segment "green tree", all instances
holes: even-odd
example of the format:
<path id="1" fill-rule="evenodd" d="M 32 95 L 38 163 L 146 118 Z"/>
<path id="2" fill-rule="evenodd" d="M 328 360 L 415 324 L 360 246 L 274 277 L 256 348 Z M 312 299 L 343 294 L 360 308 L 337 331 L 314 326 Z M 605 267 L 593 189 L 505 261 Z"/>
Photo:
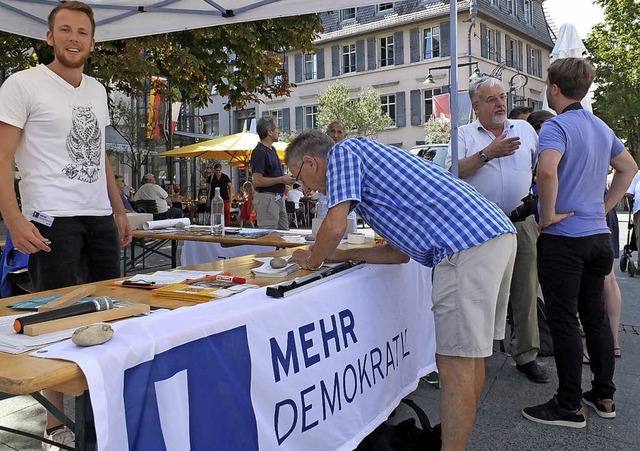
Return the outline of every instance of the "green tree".
<path id="1" fill-rule="evenodd" d="M 436 119 L 432 116 L 425 124 L 425 144 L 449 143 L 451 134 L 451 124 L 449 120 L 445 119 Z"/>
<path id="2" fill-rule="evenodd" d="M 594 97 L 594 112 L 607 123 L 625 143 L 636 160 L 640 163 L 640 4 L 637 0 L 596 0 L 595 2 L 604 8 L 605 22 L 596 25 L 585 43 L 597 72 L 596 80 L 597 86 Z"/>
<path id="3" fill-rule="evenodd" d="M 358 136 L 375 137 L 377 133 L 393 125 L 393 121 L 388 114 L 382 112 L 380 96 L 379 92 L 369 87 L 361 88 L 357 99 L 351 99 L 349 87 L 340 81 L 336 81 L 323 93 L 318 94 L 319 111 L 317 120 L 320 128 L 324 129 L 333 121 L 341 121 L 351 136 Z"/>
<path id="4" fill-rule="evenodd" d="M 37 58 L 34 52 L 35 40 L 28 38 L 11 34 L 0 32 L 0 55 L 3 55 L 0 59 L 0 84 L 13 72 L 25 69 L 33 66 L 37 64 Z"/>

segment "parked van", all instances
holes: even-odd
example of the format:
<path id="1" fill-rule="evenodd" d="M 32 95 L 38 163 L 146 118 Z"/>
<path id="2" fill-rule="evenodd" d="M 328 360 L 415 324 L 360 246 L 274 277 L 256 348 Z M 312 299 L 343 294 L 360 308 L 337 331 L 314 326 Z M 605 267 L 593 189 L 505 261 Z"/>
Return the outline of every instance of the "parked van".
<path id="1" fill-rule="evenodd" d="M 416 145 L 409 149 L 409 152 L 415 155 L 433 162 L 443 167 L 444 168 L 449 145 L 445 143 L 443 144 L 432 144 Z"/>

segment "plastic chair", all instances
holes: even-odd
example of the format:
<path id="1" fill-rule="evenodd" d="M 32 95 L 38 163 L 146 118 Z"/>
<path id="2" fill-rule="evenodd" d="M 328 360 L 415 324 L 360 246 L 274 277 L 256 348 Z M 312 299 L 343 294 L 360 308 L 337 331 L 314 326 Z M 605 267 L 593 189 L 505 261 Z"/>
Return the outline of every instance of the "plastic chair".
<path id="1" fill-rule="evenodd" d="M 30 281 L 27 270 L 29 259 L 29 255 L 18 251 L 14 246 L 9 232 L 7 232 L 6 243 L 1 259 L 0 290 L 0 297 L 4 298 L 19 294 L 23 294 L 31 291 L 30 286 Z"/>

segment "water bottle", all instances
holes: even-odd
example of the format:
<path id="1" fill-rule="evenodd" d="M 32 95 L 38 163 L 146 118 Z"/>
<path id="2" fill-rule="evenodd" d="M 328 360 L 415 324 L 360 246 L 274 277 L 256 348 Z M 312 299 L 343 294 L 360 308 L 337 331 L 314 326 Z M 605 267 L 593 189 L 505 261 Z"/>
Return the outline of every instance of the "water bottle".
<path id="1" fill-rule="evenodd" d="M 224 202 L 220 194 L 220 188 L 216 186 L 215 191 L 215 195 L 211 202 L 211 234 L 215 236 L 225 236 L 225 231 L 224 229 L 225 225 Z"/>

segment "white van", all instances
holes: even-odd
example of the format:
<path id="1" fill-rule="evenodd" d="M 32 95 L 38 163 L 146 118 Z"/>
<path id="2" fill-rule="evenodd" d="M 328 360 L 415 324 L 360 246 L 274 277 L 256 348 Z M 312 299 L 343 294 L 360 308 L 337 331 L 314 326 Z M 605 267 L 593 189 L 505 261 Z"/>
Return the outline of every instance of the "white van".
<path id="1" fill-rule="evenodd" d="M 410 153 L 433 162 L 443 167 L 445 166 L 446 158 L 449 146 L 450 145 L 446 143 L 442 144 L 432 144 L 416 145 L 409 149 Z"/>

